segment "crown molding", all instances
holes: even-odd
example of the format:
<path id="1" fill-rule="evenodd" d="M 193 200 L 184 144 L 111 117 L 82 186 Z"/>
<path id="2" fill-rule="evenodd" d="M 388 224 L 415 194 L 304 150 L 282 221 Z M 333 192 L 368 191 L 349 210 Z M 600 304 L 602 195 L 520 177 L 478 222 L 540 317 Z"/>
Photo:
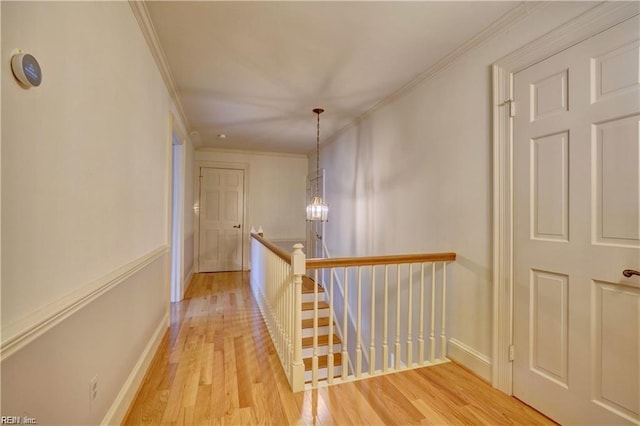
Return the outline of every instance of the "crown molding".
<path id="1" fill-rule="evenodd" d="M 640 2 L 614 1 L 600 3 L 558 28 L 551 31 L 539 38 L 532 41 L 516 51 L 509 54 L 495 62 L 495 65 L 512 73 L 516 73 L 542 60 L 598 34 L 626 20 L 637 16 L 640 12 Z M 548 45 L 554 46 L 551 50 Z"/>
<path id="2" fill-rule="evenodd" d="M 196 153 L 203 153 L 207 152 L 212 153 L 222 153 L 242 155 L 272 156 L 277 157 L 302 158 L 308 158 L 308 154 L 301 154 L 289 153 L 266 151 L 249 150 L 245 150 L 226 148 L 222 148 L 210 147 L 204 146 L 206 147 L 200 147 L 196 149 Z"/>
<path id="3" fill-rule="evenodd" d="M 433 78 L 441 73 L 459 58 L 490 39 L 497 34 L 505 31 L 527 16 L 535 10 L 543 8 L 547 3 L 543 1 L 523 1 L 519 5 L 507 12 L 487 27 L 465 42 L 453 51 L 429 67 L 415 78 L 402 86 L 397 90 L 380 101 L 332 135 L 325 143 L 327 145 L 331 144 L 352 127 L 365 119 L 379 109 L 385 106 L 404 95 L 419 84 Z"/>
<path id="4" fill-rule="evenodd" d="M 172 100 L 185 128 L 186 135 L 188 135 L 190 127 L 179 98 L 173 76 L 167 61 L 166 56 L 159 40 L 144 0 L 129 0 L 129 4 L 141 30 L 166 86 Z"/>

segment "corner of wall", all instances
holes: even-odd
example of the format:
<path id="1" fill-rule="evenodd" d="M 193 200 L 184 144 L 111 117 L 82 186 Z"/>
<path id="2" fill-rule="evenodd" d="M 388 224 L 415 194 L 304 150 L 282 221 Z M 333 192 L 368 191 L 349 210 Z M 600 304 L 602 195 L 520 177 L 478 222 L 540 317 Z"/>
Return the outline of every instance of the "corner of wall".
<path id="1" fill-rule="evenodd" d="M 448 340 L 447 356 L 448 358 L 464 366 L 476 374 L 489 383 L 491 382 L 491 361 L 488 357 L 463 343 L 453 338 Z"/>

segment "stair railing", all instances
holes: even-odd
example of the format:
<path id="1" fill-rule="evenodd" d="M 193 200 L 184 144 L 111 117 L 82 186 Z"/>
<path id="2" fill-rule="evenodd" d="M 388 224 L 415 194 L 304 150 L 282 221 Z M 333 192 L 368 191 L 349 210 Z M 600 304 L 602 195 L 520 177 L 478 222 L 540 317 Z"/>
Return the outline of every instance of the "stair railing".
<path id="1" fill-rule="evenodd" d="M 446 300 L 447 264 L 457 259 L 455 252 L 344 258 L 305 259 L 301 244 L 295 244 L 293 253 L 288 253 L 258 235 L 253 235 L 251 247 L 252 262 L 251 285 L 290 384 L 294 392 L 327 384 L 336 384 L 389 373 L 447 362 L 446 353 Z M 305 274 L 310 275 L 313 283 L 312 300 L 312 343 L 309 366 L 311 370 L 305 383 L 305 363 L 302 356 L 302 282 Z M 321 337 L 319 324 L 321 305 L 320 296 L 322 291 L 324 298 L 328 297 L 328 334 Z M 340 353 L 333 353 L 336 340 L 340 345 Z M 343 291 L 336 292 L 336 283 L 339 279 Z M 320 367 L 320 357 L 326 357 L 326 366 Z M 328 342 L 321 353 L 321 340 Z M 328 283 L 322 281 L 322 277 L 328 277 Z"/>
<path id="2" fill-rule="evenodd" d="M 326 383 L 333 384 L 446 362 L 446 297 L 447 263 L 456 260 L 456 253 L 431 253 L 425 254 L 344 258 L 306 259 L 306 268 L 316 280 L 323 275 L 329 277 L 329 282 L 324 284 L 329 294 L 329 311 L 334 313 L 336 322 L 341 328 L 342 349 L 340 374 L 336 374 L 330 345 L 327 363 Z M 316 364 L 314 360 L 311 387 L 318 387 Z M 339 277 L 342 281 L 342 294 L 335 291 L 335 282 Z M 314 359 L 317 352 L 315 322 L 314 324 Z M 332 327 L 327 338 L 329 342 L 333 342 Z M 341 306 L 336 303 L 336 296 L 342 296 Z M 354 367 L 349 365 L 348 359 L 355 359 Z M 321 274 L 321 270 L 327 270 L 328 274 Z"/>
<path id="3" fill-rule="evenodd" d="M 304 366 L 302 356 L 302 300 L 301 296 L 302 280 L 305 270 L 305 255 L 302 251 L 302 244 L 295 244 L 293 253 L 289 253 L 256 234 L 252 234 L 251 245 L 251 264 L 250 283 L 254 294 L 288 380 L 294 392 L 304 390 Z"/>

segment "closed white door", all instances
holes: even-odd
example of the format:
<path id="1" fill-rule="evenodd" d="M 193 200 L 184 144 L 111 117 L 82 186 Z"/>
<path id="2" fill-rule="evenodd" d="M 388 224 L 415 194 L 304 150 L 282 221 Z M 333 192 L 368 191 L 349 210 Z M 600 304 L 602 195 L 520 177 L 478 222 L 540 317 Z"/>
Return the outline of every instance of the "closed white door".
<path id="1" fill-rule="evenodd" d="M 516 74 L 514 82 L 515 103 L 514 134 L 514 349 L 513 390 L 515 396 L 563 424 L 640 424 L 640 276 L 624 277 L 624 269 L 640 269 L 640 83 L 639 56 L 640 20 L 636 17 Z"/>
<path id="2" fill-rule="evenodd" d="M 202 167 L 200 175 L 199 258 L 199 272 L 237 271 L 242 270 L 243 236 L 244 171 L 235 169 L 209 168 Z"/>

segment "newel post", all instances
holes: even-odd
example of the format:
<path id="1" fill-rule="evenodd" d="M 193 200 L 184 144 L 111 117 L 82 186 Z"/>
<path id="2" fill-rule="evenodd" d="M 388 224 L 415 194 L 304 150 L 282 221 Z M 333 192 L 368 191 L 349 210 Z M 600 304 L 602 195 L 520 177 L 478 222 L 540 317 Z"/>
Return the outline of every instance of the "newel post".
<path id="1" fill-rule="evenodd" d="M 291 257 L 291 262 L 294 278 L 294 322 L 293 326 L 294 334 L 294 339 L 292 371 L 292 387 L 294 392 L 296 392 L 304 390 L 304 377 L 305 373 L 302 355 L 302 283 L 306 268 L 306 260 L 305 253 L 302 251 L 303 245 L 299 243 L 293 246 L 294 250 Z"/>

